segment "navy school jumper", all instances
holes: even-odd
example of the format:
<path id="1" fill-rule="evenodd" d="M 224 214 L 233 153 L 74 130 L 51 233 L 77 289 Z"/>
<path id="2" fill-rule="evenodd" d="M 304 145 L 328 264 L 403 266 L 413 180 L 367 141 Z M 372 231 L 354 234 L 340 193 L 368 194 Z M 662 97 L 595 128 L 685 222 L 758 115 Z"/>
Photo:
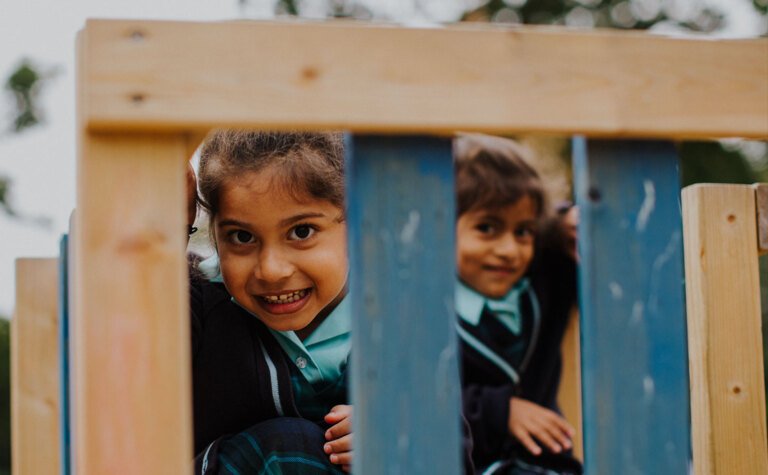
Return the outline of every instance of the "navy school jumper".
<path id="1" fill-rule="evenodd" d="M 201 456 L 212 443 L 221 437 L 241 432 L 256 424 L 281 417 L 302 417 L 294 401 L 290 365 L 286 354 L 264 324 L 234 303 L 223 284 L 203 280 L 193 269 L 190 285 L 192 336 L 194 447 L 195 454 Z M 474 473 L 469 455 L 471 443 L 465 421 L 464 442 L 465 473 Z M 346 391 L 339 391 L 339 400 L 329 402 L 330 406 L 349 403 Z M 346 389 L 348 365 L 339 381 Z M 328 427 L 323 421 L 315 421 L 319 426 Z"/>
<path id="2" fill-rule="evenodd" d="M 539 246 L 527 275 L 535 295 L 535 300 L 528 291 L 520 299 L 523 327 L 520 338 L 524 339 L 525 349 L 522 361 L 505 361 L 503 346 L 511 343 L 508 330 L 484 309 L 479 325 L 474 327 L 459 317 L 462 376 L 462 394 L 464 415 L 469 423 L 473 439 L 472 457 L 476 468 L 486 467 L 499 460 L 507 460 L 521 457 L 548 465 L 549 459 L 571 458 L 569 455 L 553 456 L 542 446 L 544 453 L 541 457 L 529 459 L 527 452 L 508 432 L 509 401 L 512 396 L 517 396 L 559 413 L 556 401 L 561 369 L 561 356 L 560 347 L 572 305 L 576 299 L 576 265 L 572 258 L 562 251 Z M 479 340 L 506 363 L 506 369 L 495 363 L 468 342 L 473 338 Z M 560 466 L 560 461 L 555 460 L 551 465 Z M 570 460 L 565 462 L 566 466 L 573 465 Z M 537 322 L 534 316 L 537 312 L 539 317 Z M 538 304 L 539 312 L 533 309 Z M 509 366 L 514 371 L 510 375 Z M 496 337 L 488 339 L 489 334 Z M 488 328 L 495 325 L 499 328 Z"/>

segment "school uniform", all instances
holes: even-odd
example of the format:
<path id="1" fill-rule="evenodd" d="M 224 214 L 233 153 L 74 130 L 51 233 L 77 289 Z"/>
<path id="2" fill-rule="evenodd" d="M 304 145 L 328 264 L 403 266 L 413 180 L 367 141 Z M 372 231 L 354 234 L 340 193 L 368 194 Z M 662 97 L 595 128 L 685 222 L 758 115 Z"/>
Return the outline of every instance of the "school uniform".
<path id="1" fill-rule="evenodd" d="M 513 396 L 522 398 L 559 413 L 556 400 L 561 368 L 560 345 L 576 293 L 576 270 L 574 261 L 564 253 L 537 248 L 530 270 L 503 299 L 489 299 L 458 282 L 455 297 L 461 353 L 463 410 L 470 427 L 474 445 L 472 458 L 479 473 L 581 473 L 580 464 L 568 454 L 552 454 L 542 447 L 544 453 L 537 457 L 530 454 L 508 433 L 509 401 Z"/>
<path id="2" fill-rule="evenodd" d="M 350 319 L 348 302 L 342 301 L 303 343 L 291 332 L 274 332 L 233 300 L 222 283 L 194 278 L 190 287 L 192 332 L 194 443 L 196 457 L 196 473 L 218 473 L 225 470 L 236 473 L 258 473 L 266 467 L 279 464 L 281 473 L 342 473 L 337 466 L 331 464 L 323 451 L 325 423 L 321 419 L 334 405 L 347 403 L 346 385 Z"/>

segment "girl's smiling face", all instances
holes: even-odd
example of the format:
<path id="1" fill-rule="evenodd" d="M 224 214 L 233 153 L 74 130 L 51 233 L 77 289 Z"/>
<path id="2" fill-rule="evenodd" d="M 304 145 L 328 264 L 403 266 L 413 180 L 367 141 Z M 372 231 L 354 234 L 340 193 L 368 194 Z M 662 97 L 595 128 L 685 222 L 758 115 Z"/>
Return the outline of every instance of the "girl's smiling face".
<path id="1" fill-rule="evenodd" d="M 535 228 L 537 220 L 536 206 L 527 195 L 512 204 L 495 210 L 481 209 L 470 210 L 462 214 L 457 221 L 457 266 L 460 279 L 477 292 L 488 297 L 497 299 L 505 296 L 526 272 L 533 257 Z"/>
<path id="2" fill-rule="evenodd" d="M 280 331 L 305 329 L 329 304 L 337 303 L 343 295 L 348 269 L 346 234 L 343 211 L 330 202 L 307 196 L 300 199 L 281 187 L 274 168 L 269 167 L 258 172 L 248 172 L 223 186 L 219 198 L 219 211 L 214 219 L 215 234 L 223 280 L 229 292 L 241 306 L 257 316 L 270 328 Z"/>

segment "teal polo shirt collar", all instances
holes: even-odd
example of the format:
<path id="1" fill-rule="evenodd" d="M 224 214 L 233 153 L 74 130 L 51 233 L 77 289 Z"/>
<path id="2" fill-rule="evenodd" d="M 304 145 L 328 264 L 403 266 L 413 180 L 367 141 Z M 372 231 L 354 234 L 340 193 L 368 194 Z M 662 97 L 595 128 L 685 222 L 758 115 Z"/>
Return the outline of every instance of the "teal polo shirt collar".
<path id="1" fill-rule="evenodd" d="M 470 288 L 458 279 L 455 288 L 455 303 L 456 311 L 463 320 L 473 326 L 477 326 L 480 322 L 484 307 L 488 307 L 497 319 L 514 333 L 519 334 L 521 330 L 522 321 L 520 309 L 520 297 L 530 289 L 529 279 L 523 278 L 515 284 L 511 290 L 501 299 L 490 299 Z"/>
<path id="2" fill-rule="evenodd" d="M 351 303 L 349 298 L 345 297 L 317 328 L 302 342 L 294 331 L 278 331 L 269 329 L 292 362 L 310 384 L 315 385 L 323 385 L 334 382 L 340 377 L 344 369 L 351 346 L 350 334 L 351 328 Z"/>

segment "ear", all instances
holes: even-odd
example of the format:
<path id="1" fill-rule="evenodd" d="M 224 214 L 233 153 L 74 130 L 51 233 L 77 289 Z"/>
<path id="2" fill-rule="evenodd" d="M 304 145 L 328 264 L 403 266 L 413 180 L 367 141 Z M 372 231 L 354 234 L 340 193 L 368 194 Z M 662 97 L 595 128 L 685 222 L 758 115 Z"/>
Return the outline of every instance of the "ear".
<path id="1" fill-rule="evenodd" d="M 193 226 L 196 217 L 198 197 L 197 192 L 197 182 L 195 173 L 191 163 L 188 163 L 186 176 L 187 188 L 187 218 L 188 226 Z"/>

